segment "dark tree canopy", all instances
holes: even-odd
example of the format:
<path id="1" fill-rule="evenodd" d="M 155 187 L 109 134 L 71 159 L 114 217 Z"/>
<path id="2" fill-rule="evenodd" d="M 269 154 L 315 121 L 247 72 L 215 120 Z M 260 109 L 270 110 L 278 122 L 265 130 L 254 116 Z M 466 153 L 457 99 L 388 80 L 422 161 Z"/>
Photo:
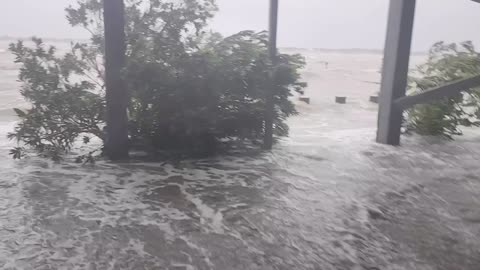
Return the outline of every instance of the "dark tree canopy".
<path id="1" fill-rule="evenodd" d="M 269 84 L 269 74 L 273 71 L 277 73 L 275 84 L 277 88 L 275 99 L 275 135 L 288 136 L 287 118 L 297 113 L 290 97 L 294 91 L 299 91 L 307 85 L 301 81 L 299 71 L 305 64 L 303 56 L 280 54 L 278 66 L 273 67 L 269 60 L 267 47 L 268 32 L 243 31 L 228 38 L 207 30 L 207 23 L 217 10 L 214 0 L 183 0 L 179 1 L 157 0 L 126 0 L 126 18 L 127 60 L 122 75 L 129 94 L 129 134 L 132 146 L 155 152 L 163 150 L 211 152 L 225 139 L 247 139 L 254 142 L 263 138 L 264 131 L 265 100 Z M 27 48 L 21 42 L 11 46 L 11 50 L 17 57 L 16 61 L 22 65 L 20 79 L 23 83 L 22 93 L 32 104 L 32 108 L 19 114 L 22 119 L 11 137 L 42 152 L 46 149 L 54 149 L 58 155 L 69 150 L 74 142 L 81 138 L 97 137 L 102 139 L 105 114 L 104 71 L 103 63 L 104 51 L 102 0 L 78 0 L 78 4 L 67 9 L 67 18 L 72 26 L 86 28 L 91 34 L 90 42 L 83 44 L 74 44 L 72 52 L 63 57 L 57 55 L 54 48 L 49 49 L 37 38 L 35 48 Z M 53 104 L 52 94 L 67 102 Z M 58 138 L 51 135 L 58 133 L 67 138 Z"/>

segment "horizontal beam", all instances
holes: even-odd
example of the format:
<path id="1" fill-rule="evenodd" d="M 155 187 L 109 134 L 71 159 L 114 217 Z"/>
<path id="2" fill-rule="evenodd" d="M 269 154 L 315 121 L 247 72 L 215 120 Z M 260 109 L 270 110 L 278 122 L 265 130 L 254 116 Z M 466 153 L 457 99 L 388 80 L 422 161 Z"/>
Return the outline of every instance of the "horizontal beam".
<path id="1" fill-rule="evenodd" d="M 476 87 L 480 87 L 480 75 L 470 78 L 457 81 L 438 87 L 428 90 L 422 92 L 414 95 L 402 97 L 394 101 L 396 108 L 403 110 L 410 108 L 418 104 L 427 103 L 431 101 L 441 99 L 441 98 L 454 96 L 458 94 L 463 91 L 466 91 L 472 88 Z"/>

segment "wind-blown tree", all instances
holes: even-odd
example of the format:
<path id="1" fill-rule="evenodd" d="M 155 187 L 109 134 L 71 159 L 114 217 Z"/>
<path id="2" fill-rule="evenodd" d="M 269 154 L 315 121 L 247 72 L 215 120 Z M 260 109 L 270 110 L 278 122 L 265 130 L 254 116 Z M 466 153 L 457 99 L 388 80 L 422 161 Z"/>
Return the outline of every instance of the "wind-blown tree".
<path id="1" fill-rule="evenodd" d="M 130 94 L 129 111 L 129 133 L 132 145 L 151 151 L 170 150 L 212 152 L 222 139 L 238 138 L 256 141 L 263 138 L 264 132 L 265 99 L 269 86 L 269 74 L 273 71 L 279 73 L 275 82 L 278 90 L 275 99 L 275 135 L 288 136 L 287 118 L 297 112 L 289 99 L 293 91 L 299 91 L 307 85 L 300 81 L 299 70 L 306 64 L 300 55 L 279 55 L 279 65 L 273 67 L 269 61 L 267 47 L 268 32 L 246 31 L 227 37 L 206 30 L 208 21 L 217 10 L 214 0 L 182 0 L 178 1 L 158 0 L 126 0 L 127 63 L 122 75 Z M 75 44 L 71 53 L 59 58 L 53 49 L 45 49 L 43 43 L 37 38 L 35 48 L 27 48 L 20 42 L 11 46 L 11 50 L 17 57 L 16 62 L 22 64 L 20 79 L 23 83 L 22 93 L 32 104 L 32 109 L 18 113 L 22 120 L 10 136 L 44 153 L 44 148 L 55 152 L 57 156 L 70 149 L 76 140 L 93 136 L 103 139 L 104 99 L 104 69 L 102 60 L 104 55 L 103 14 L 101 0 L 79 0 L 76 6 L 67 8 L 67 18 L 72 26 L 86 28 L 91 34 L 90 42 L 83 44 Z M 49 98 L 37 99 L 38 92 L 48 96 L 54 93 L 71 98 L 59 105 Z M 80 120 L 85 122 L 83 112 L 88 111 L 91 120 L 87 126 L 75 124 Z M 49 135 L 62 133 L 67 138 L 57 139 Z M 67 118 L 75 118 L 67 127 L 63 120 Z M 50 111 L 56 106 L 65 106 L 60 110 Z M 19 148 L 13 154 L 20 157 Z M 45 125 L 49 118 L 55 119 Z M 68 65 L 62 63 L 69 60 Z"/>
<path id="2" fill-rule="evenodd" d="M 77 139 L 82 136 L 85 143 L 89 143 L 91 135 L 104 140 L 104 135 L 102 129 L 104 106 L 103 92 L 96 91 L 102 88 L 91 81 L 97 81 L 88 73 L 87 48 L 80 45 L 74 46 L 70 52 L 61 57 L 56 57 L 56 49 L 50 45 L 47 49 L 41 39 L 33 38 L 34 45 L 32 48 L 26 47 L 22 41 L 10 45 L 10 50 L 15 56 L 15 62 L 22 64 L 19 74 L 19 79 L 23 84 L 19 92 L 32 104 L 28 110 L 14 109 L 20 119 L 14 131 L 7 136 L 11 139 L 15 139 L 23 144 L 36 150 L 41 154 L 56 159 L 60 159 L 62 153 L 69 151 Z M 10 152 L 16 158 L 23 156 L 22 148 L 18 147 Z M 76 76 L 83 79 L 75 79 Z"/>
<path id="3" fill-rule="evenodd" d="M 407 130 L 413 131 L 422 135 L 429 135 L 440 136 L 451 139 L 455 135 L 462 135 L 461 126 L 480 126 L 480 87 L 475 89 L 464 89 L 471 90 L 453 97 L 449 97 L 432 103 L 418 105 L 408 111 L 406 124 Z M 430 50 L 427 62 L 419 67 L 416 72 L 416 75 L 411 77 L 409 85 L 411 92 L 425 91 L 434 87 L 444 85 L 450 82 L 475 76 L 480 74 L 480 53 L 476 52 L 475 48 L 471 42 L 464 42 L 460 44 L 439 42 L 432 46 Z"/>

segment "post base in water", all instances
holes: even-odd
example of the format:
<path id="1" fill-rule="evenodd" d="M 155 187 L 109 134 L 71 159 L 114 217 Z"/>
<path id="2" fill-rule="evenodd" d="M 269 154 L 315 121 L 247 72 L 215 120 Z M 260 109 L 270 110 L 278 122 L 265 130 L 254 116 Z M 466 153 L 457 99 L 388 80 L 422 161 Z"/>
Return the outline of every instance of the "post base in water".
<path id="1" fill-rule="evenodd" d="M 300 97 L 299 100 L 307 104 L 310 104 L 310 98 L 308 97 Z"/>
<path id="2" fill-rule="evenodd" d="M 335 102 L 339 104 L 346 104 L 347 98 L 348 97 L 341 97 L 337 96 L 336 98 L 335 96 Z"/>

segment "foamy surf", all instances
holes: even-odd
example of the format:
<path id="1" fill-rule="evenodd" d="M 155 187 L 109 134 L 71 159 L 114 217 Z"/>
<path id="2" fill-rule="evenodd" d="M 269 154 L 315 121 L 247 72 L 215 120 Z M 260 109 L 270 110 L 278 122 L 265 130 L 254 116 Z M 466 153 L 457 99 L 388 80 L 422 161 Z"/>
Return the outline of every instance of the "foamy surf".
<path id="1" fill-rule="evenodd" d="M 310 52 L 323 68 L 318 68 L 315 63 L 309 69 L 312 81 L 307 93 L 312 99 L 312 106 L 299 106 L 301 116 L 290 119 L 291 137 L 281 140 L 272 153 L 238 154 L 198 160 L 186 160 L 173 163 L 156 163 L 136 162 L 117 164 L 100 161 L 96 165 L 58 164 L 33 157 L 15 162 L 8 157 L 8 149 L 16 143 L 0 139 L 0 187 L 0 238 L 0 269 L 227 269 L 236 270 L 345 269 L 430 270 L 429 265 L 422 265 L 415 252 L 398 245 L 377 228 L 373 216 L 380 220 L 394 217 L 423 198 L 437 201 L 439 196 L 418 184 L 442 182 L 446 185 L 453 179 L 465 179 L 473 191 L 479 188 L 472 179 L 479 174 L 478 132 L 472 132 L 452 143 L 433 143 L 426 138 L 406 137 L 402 149 L 374 144 L 377 105 L 366 104 L 368 96 L 379 91 L 375 85 L 357 81 L 368 70 L 378 68 L 382 56 L 362 55 L 362 62 L 356 63 L 340 53 L 331 54 Z M 338 90 L 365 102 L 349 102 L 344 107 L 332 103 Z M 14 128 L 14 119 L 8 119 L 0 125 L 1 139 Z M 477 237 L 469 226 L 462 229 L 448 223 L 449 228 L 456 233 L 467 232 L 474 243 Z M 446 206 L 441 215 L 447 219 L 456 219 Z M 339 83 L 338 74 L 354 74 Z M 324 70 L 323 61 L 329 61 L 331 70 Z M 15 104 L 14 99 L 4 104 Z M 11 110 L 10 105 L 0 109 Z"/>

